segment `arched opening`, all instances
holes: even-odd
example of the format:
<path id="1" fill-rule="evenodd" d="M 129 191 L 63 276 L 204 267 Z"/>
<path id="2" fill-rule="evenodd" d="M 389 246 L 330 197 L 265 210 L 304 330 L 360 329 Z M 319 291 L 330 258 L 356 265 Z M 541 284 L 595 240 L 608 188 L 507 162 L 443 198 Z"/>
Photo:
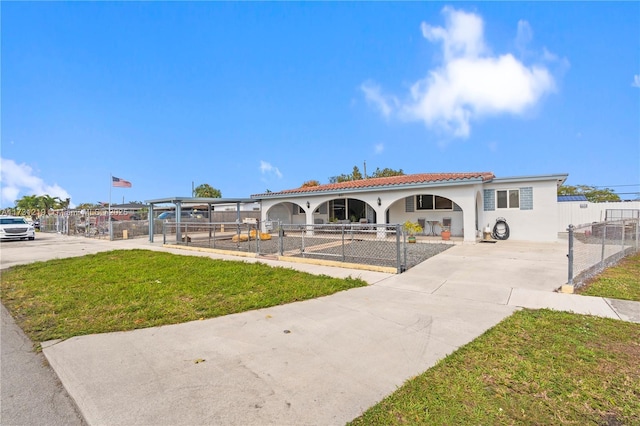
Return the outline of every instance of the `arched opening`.
<path id="1" fill-rule="evenodd" d="M 464 213 L 462 209 L 453 199 L 446 196 L 446 193 L 439 194 L 426 191 L 422 193 L 416 193 L 396 200 L 389 208 L 386 213 L 387 217 L 387 223 L 397 223 L 402 224 L 407 221 L 417 223 L 422 225 L 424 235 L 434 236 L 439 235 L 445 229 L 450 230 L 452 236 L 461 237 L 464 232 Z"/>
<path id="2" fill-rule="evenodd" d="M 376 221 L 376 212 L 369 204 L 361 200 L 352 198 L 339 198 L 328 201 L 328 205 L 329 221 L 342 221 L 359 222 L 363 219 L 367 219 L 368 222 L 375 223 Z"/>
<path id="3" fill-rule="evenodd" d="M 327 202 L 328 206 L 327 210 L 328 214 L 328 222 L 334 222 L 338 221 L 347 222 L 361 222 L 365 220 L 369 223 L 376 223 L 376 213 L 374 208 L 367 203 L 361 200 L 352 198 L 339 198 L 337 199 L 333 199 Z"/>
<path id="4" fill-rule="evenodd" d="M 289 202 L 284 202 L 275 205 L 270 208 L 267 212 L 267 220 L 272 221 L 277 221 L 281 223 L 292 223 L 292 207 L 299 207 Z"/>

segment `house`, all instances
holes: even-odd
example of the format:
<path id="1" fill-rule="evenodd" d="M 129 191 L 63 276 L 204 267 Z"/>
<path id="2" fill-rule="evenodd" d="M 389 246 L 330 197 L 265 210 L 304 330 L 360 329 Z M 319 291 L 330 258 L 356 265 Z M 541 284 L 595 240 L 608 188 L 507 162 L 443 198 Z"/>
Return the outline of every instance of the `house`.
<path id="1" fill-rule="evenodd" d="M 261 216 L 262 223 L 269 221 L 297 224 L 320 224 L 338 221 L 343 222 L 364 222 L 372 224 L 401 224 L 408 220 L 425 224 L 425 233 L 438 235 L 443 227 L 450 228 L 452 236 L 462 237 L 465 243 L 473 243 L 487 225 L 493 227 L 498 218 L 504 218 L 509 226 L 511 239 L 534 241 L 556 241 L 558 225 L 557 189 L 567 178 L 567 174 L 540 175 L 498 178 L 491 172 L 469 173 L 427 173 L 367 179 L 285 190 L 253 195 L 252 199 L 260 200 L 262 205 Z"/>

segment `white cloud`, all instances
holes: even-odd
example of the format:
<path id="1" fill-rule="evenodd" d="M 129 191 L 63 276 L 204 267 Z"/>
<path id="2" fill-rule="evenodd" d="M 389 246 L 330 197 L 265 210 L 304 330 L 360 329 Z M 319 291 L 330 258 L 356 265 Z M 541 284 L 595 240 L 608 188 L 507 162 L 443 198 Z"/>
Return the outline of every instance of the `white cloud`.
<path id="1" fill-rule="evenodd" d="M 389 98 L 382 95 L 381 90 L 379 86 L 372 82 L 364 82 L 360 87 L 363 92 L 364 92 L 367 102 L 374 105 L 380 112 L 384 117 L 389 117 L 392 111 L 392 104 L 395 103 L 393 98 Z"/>
<path id="2" fill-rule="evenodd" d="M 18 164 L 13 160 L 1 158 L 0 160 L 1 202 L 3 206 L 13 206 L 16 200 L 26 195 L 48 195 L 54 197 L 58 197 L 63 200 L 67 198 L 71 198 L 67 191 L 56 184 L 51 185 L 46 183 L 39 177 L 35 175 L 33 169 L 28 165 L 24 163 Z"/>
<path id="3" fill-rule="evenodd" d="M 448 134 L 466 139 L 470 134 L 472 120 L 478 117 L 505 114 L 521 115 L 538 103 L 543 96 L 555 90 L 554 78 L 544 65 L 527 66 L 510 53 L 497 55 L 491 53 L 484 40 L 484 23 L 479 15 L 445 7 L 442 12 L 445 18 L 445 27 L 436 27 L 423 23 L 421 27 L 423 35 L 429 41 L 442 43 L 442 62 L 440 66 L 429 71 L 427 76 L 412 85 L 408 99 L 394 110 L 391 104 L 382 102 L 393 97 L 385 96 L 375 83 L 365 83 L 370 90 L 365 92 L 367 99 L 377 105 L 386 118 L 396 111 L 399 118 L 411 121 L 423 121 L 427 127 L 443 130 Z M 531 41 L 533 32 L 527 21 L 519 21 L 518 26 L 517 43 L 523 46 Z"/>
<path id="4" fill-rule="evenodd" d="M 458 11 L 450 7 L 445 7 L 442 12 L 444 14 L 447 28 L 437 27 L 433 27 L 423 22 L 421 25 L 422 32 L 424 37 L 433 42 L 443 41 L 443 47 L 444 59 L 447 62 L 458 57 L 478 57 L 487 51 L 483 38 L 484 26 L 482 18 L 477 15 Z"/>
<path id="5" fill-rule="evenodd" d="M 278 178 L 282 178 L 282 174 L 277 167 L 272 166 L 270 163 L 261 160 L 260 163 L 260 170 L 263 175 L 274 175 L 278 177 Z"/>
<path id="6" fill-rule="evenodd" d="M 384 150 L 384 145 L 383 143 L 379 143 L 374 146 L 374 153 L 377 154 L 381 154 Z"/>
<path id="7" fill-rule="evenodd" d="M 632 83 L 632 87 L 640 88 L 640 75 L 636 74 L 635 76 L 634 74 L 634 78 Z"/>
<path id="8" fill-rule="evenodd" d="M 533 40 L 533 31 L 530 25 L 527 21 L 523 20 L 519 20 L 518 22 L 516 39 L 515 42 L 516 47 L 522 52 L 520 53 L 525 53 L 527 49 L 528 44 Z"/>

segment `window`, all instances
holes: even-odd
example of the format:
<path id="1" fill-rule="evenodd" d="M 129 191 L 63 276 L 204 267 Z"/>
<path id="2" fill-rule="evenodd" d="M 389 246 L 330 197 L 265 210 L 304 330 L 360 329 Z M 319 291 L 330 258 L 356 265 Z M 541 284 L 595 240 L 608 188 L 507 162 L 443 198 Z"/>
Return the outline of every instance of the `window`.
<path id="1" fill-rule="evenodd" d="M 451 199 L 435 195 L 428 194 L 424 195 L 416 195 L 416 210 L 453 210 L 453 203 Z"/>
<path id="2" fill-rule="evenodd" d="M 446 197 L 435 196 L 435 209 L 438 210 L 452 210 L 453 208 L 453 203 L 450 199 L 444 198 Z"/>
<path id="3" fill-rule="evenodd" d="M 417 195 L 416 198 L 416 208 L 419 210 L 433 210 L 433 196 L 431 195 Z"/>
<path id="4" fill-rule="evenodd" d="M 519 190 L 500 190 L 496 191 L 497 208 L 501 209 L 506 208 L 519 208 Z"/>

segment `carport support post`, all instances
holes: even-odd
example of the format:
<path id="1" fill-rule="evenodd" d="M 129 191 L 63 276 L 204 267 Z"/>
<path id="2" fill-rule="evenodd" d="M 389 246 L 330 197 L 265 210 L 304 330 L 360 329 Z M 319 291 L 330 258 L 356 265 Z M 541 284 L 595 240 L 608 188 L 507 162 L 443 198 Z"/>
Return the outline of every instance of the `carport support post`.
<path id="1" fill-rule="evenodd" d="M 181 242 L 181 202 L 176 202 L 176 244 L 180 244 Z"/>
<path id="2" fill-rule="evenodd" d="M 153 220 L 154 214 L 153 203 L 151 203 L 149 207 L 148 213 L 149 227 L 149 242 L 153 243 L 154 241 L 154 235 L 155 231 L 154 228 L 154 218 Z"/>

